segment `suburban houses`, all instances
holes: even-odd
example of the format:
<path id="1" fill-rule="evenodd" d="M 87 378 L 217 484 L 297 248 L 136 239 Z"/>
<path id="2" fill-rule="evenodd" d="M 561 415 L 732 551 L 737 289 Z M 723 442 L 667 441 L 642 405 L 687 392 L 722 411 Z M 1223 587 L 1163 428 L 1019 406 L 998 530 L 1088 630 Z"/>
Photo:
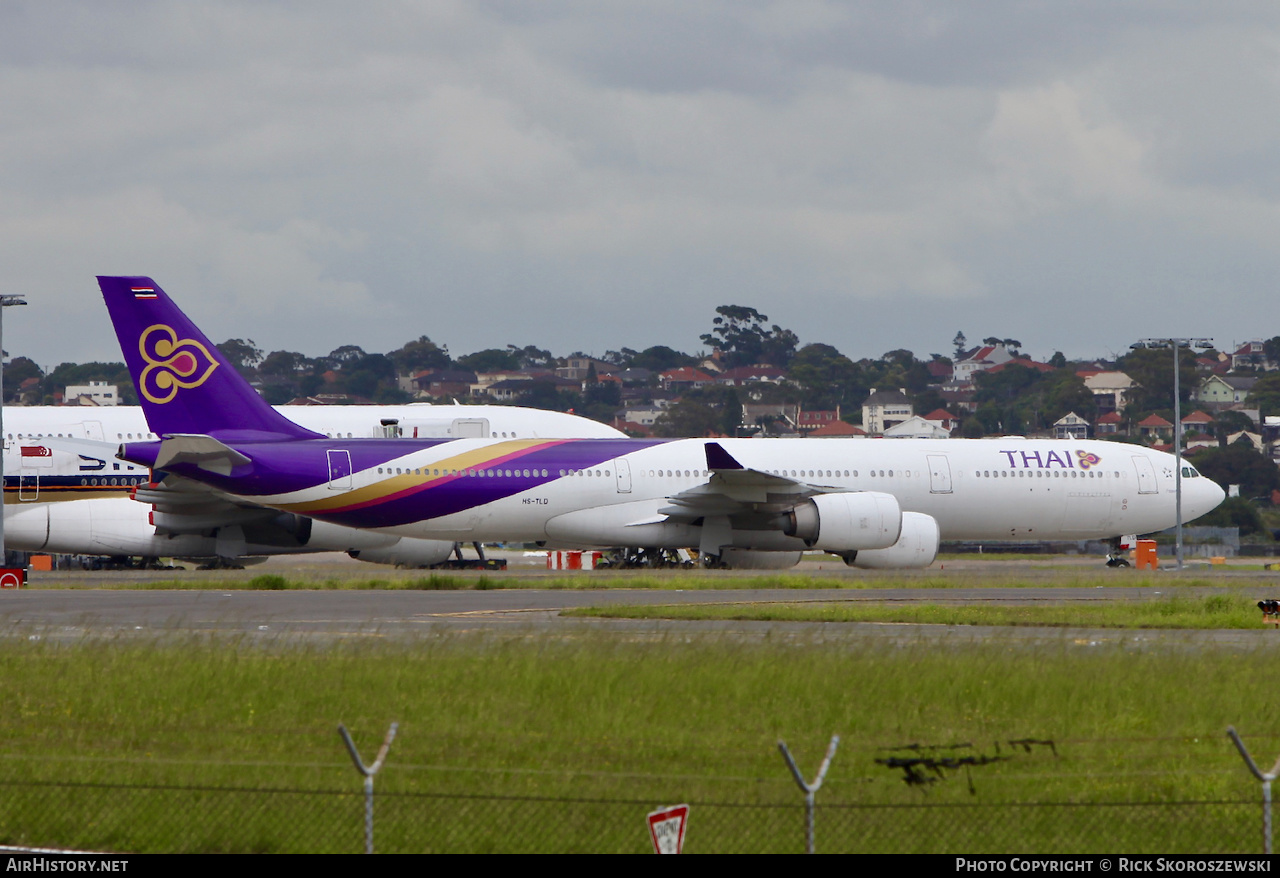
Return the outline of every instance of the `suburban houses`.
<path id="1" fill-rule="evenodd" d="M 1177 436 L 1188 452 L 1239 442 L 1276 457 L 1280 436 L 1280 338 L 1233 344 L 1229 351 L 1183 352 L 1180 368 L 1183 401 L 1180 424 L 1174 428 L 1170 352 L 1135 343 L 1133 353 L 1111 360 L 1069 362 L 1059 353 L 1045 363 L 1022 353 L 1020 341 L 992 337 L 970 347 L 958 333 L 953 356 L 918 360 L 910 351 L 894 350 L 877 360 L 852 361 L 828 345 L 804 345 L 780 328 L 765 329 L 764 317 L 747 309 L 733 319 L 760 317 L 756 325 L 720 323 L 719 335 L 703 336 L 711 353 L 691 356 L 667 347 L 558 357 L 534 347 L 495 349 L 455 358 L 425 337 L 385 356 L 347 346 L 319 359 L 282 351 L 265 356 L 248 342 L 236 339 L 219 346 L 272 403 L 324 404 L 405 401 L 506 403 L 567 410 L 605 421 L 634 436 L 790 436 L 859 439 L 982 437 L 1015 434 L 1064 440 L 1098 438 L 1172 448 Z M 118 363 L 95 370 L 66 363 L 47 375 L 20 356 L 7 362 L 4 393 L 9 404 L 117 405 L 133 403 L 132 386 L 119 384 Z"/>

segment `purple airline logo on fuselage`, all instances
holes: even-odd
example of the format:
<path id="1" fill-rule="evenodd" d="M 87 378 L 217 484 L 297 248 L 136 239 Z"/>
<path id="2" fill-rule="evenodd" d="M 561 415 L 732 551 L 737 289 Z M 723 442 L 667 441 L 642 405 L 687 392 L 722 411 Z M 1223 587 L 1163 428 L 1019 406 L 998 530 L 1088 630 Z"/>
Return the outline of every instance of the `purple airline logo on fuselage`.
<path id="1" fill-rule="evenodd" d="M 1088 470 L 1101 464 L 1101 457 L 1095 453 L 1076 449 L 1074 463 L 1070 453 L 1053 451 L 1044 452 L 1038 451 L 1002 450 L 997 453 L 1006 455 L 1009 466 L 1015 469 L 1023 468 L 1032 469 L 1049 469 L 1054 468 Z"/>
<path id="2" fill-rule="evenodd" d="M 139 349 L 146 366 L 139 377 L 139 390 L 151 403 L 162 404 L 172 401 L 180 388 L 189 389 L 202 385 L 219 365 L 201 342 L 190 339 L 179 340 L 175 331 L 167 325 L 157 324 L 146 329 L 140 338 Z"/>

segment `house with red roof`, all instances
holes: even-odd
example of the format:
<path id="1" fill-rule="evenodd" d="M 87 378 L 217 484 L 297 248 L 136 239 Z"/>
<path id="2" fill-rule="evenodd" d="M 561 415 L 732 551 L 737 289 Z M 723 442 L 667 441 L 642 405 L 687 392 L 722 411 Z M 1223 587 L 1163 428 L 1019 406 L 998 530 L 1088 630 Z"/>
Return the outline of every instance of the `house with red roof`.
<path id="1" fill-rule="evenodd" d="M 659 376 L 659 382 L 662 389 L 681 391 L 698 388 L 713 383 L 715 379 L 708 373 L 693 367 L 682 367 L 661 372 Z"/>
<path id="2" fill-rule="evenodd" d="M 1231 354 L 1231 369 L 1260 369 L 1270 371 L 1276 369 L 1278 365 L 1267 357 L 1263 341 L 1258 340 L 1245 343 Z"/>
<path id="3" fill-rule="evenodd" d="M 725 371 L 714 377 L 715 383 L 731 386 L 745 386 L 751 384 L 767 383 L 780 384 L 787 380 L 787 375 L 783 370 L 767 365 L 740 366 Z"/>
<path id="4" fill-rule="evenodd" d="M 822 427 L 841 420 L 839 407 L 834 410 L 802 410 L 797 413 L 796 429 L 802 434 L 806 434 Z"/>
<path id="5" fill-rule="evenodd" d="M 1119 435 L 1123 424 L 1123 418 L 1118 412 L 1112 411 L 1099 417 L 1095 423 L 1095 435 L 1099 437 L 1110 435 Z"/>
<path id="6" fill-rule="evenodd" d="M 812 430 L 806 434 L 808 438 L 867 438 L 867 433 L 863 429 L 842 420 L 837 420 Z"/>
<path id="7" fill-rule="evenodd" d="M 953 371 L 953 381 L 961 383 L 972 383 L 974 373 L 985 371 L 1014 359 L 1013 354 L 1001 343 L 992 345 L 986 345 L 972 350 L 954 364 Z"/>
<path id="8" fill-rule="evenodd" d="M 1173 435 L 1173 424 L 1156 414 L 1151 414 L 1137 424 L 1140 436 L 1150 442 L 1165 440 L 1171 440 Z"/>
<path id="9" fill-rule="evenodd" d="M 960 419 L 955 416 L 944 409 L 934 409 L 936 410 L 922 416 L 924 420 L 935 423 L 942 428 L 946 430 L 949 435 L 954 433 L 956 429 L 960 426 Z"/>

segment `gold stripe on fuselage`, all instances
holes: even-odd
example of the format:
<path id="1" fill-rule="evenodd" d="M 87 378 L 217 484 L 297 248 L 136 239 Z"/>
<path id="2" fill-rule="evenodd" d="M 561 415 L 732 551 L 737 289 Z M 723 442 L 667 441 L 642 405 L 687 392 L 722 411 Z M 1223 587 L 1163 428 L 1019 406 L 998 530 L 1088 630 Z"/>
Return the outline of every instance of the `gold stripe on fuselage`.
<path id="1" fill-rule="evenodd" d="M 468 470 L 485 469 L 497 461 L 522 451 L 559 444 L 545 440 L 516 440 L 486 446 L 414 468 L 415 472 L 392 475 L 369 485 L 324 498 L 293 503 L 271 503 L 274 507 L 303 514 L 320 513 L 385 499 L 405 491 L 454 478 Z M 429 475 L 433 470 L 439 470 L 441 475 Z"/>

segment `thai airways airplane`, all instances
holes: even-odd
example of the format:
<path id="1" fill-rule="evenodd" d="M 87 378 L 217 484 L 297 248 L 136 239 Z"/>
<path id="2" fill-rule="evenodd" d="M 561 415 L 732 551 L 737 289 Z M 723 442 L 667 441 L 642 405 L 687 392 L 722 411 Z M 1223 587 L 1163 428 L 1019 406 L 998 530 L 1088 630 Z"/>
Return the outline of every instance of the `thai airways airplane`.
<path id="1" fill-rule="evenodd" d="M 237 562 L 248 556 L 344 550 L 365 561 L 423 566 L 441 563 L 454 551 L 454 542 L 400 537 L 315 522 L 299 516 L 233 503 L 207 492 L 160 492 L 155 506 L 134 501 L 133 495 L 151 481 L 147 469 L 113 457 L 119 442 L 157 438 L 149 430 L 140 407 L 63 407 L 13 407 L 5 410 L 5 497 L 6 548 L 19 551 L 148 558 L 174 557 L 205 562 Z M 615 438 L 625 435 L 609 426 L 573 415 L 512 406 L 438 406 L 416 403 L 390 406 L 282 406 L 279 411 L 308 428 L 332 437 L 545 438 L 561 436 Z M 69 449 L 58 444 L 65 439 L 88 440 Z"/>
<path id="2" fill-rule="evenodd" d="M 940 539 L 1086 539 L 1160 530 L 1175 524 L 1173 456 L 1129 445 L 1093 441 L 991 440 L 778 440 L 466 439 L 449 441 L 336 439 L 305 429 L 266 405 L 150 277 L 98 277 L 100 286 L 152 431 L 162 440 L 122 442 L 118 458 L 153 470 L 162 485 L 196 482 L 235 500 L 378 533 L 439 540 L 521 540 L 570 547 L 682 548 L 695 546 L 712 565 L 773 566 L 794 563 L 803 549 L 817 547 L 860 567 L 925 567 L 933 562 Z M 1215 508 L 1225 495 L 1217 485 L 1185 466 L 1182 506 L 1187 521 Z"/>

